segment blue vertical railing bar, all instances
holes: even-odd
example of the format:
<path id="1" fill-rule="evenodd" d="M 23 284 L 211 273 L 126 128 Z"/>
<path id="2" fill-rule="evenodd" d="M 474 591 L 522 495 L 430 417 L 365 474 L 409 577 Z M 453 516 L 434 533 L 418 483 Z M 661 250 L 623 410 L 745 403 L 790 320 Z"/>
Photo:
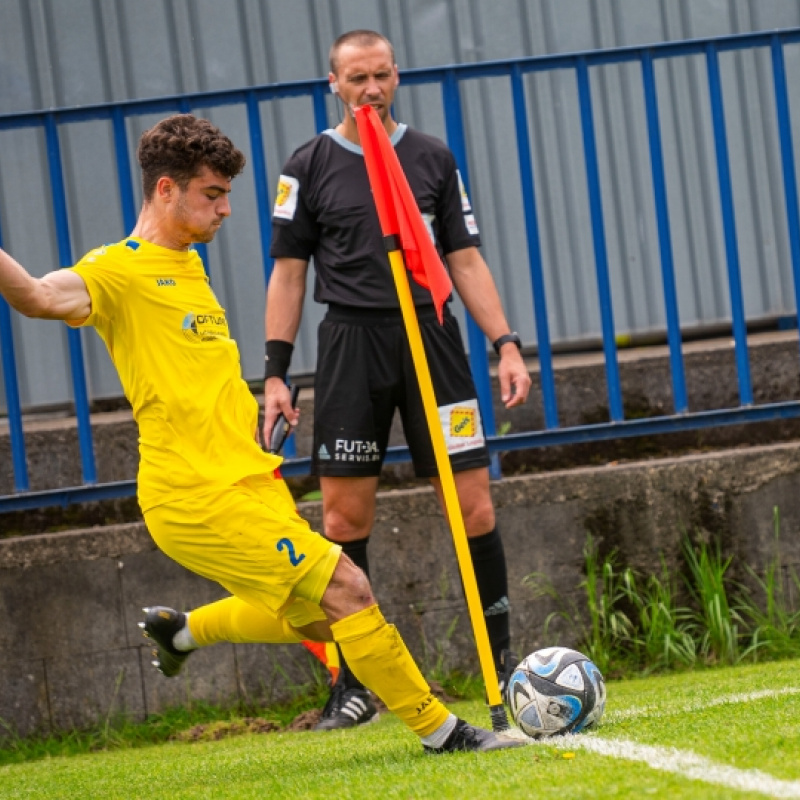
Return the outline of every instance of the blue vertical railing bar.
<path id="1" fill-rule="evenodd" d="M 190 248 L 196 251 L 200 257 L 206 274 L 210 280 L 211 276 L 210 269 L 210 264 L 208 254 L 208 249 L 206 243 L 193 243 Z"/>
<path id="2" fill-rule="evenodd" d="M 9 307 L 4 299 L 0 296 L 0 352 L 2 363 L 11 446 L 14 483 L 15 491 L 20 492 L 28 491 L 30 485 L 27 468 L 26 452 L 21 417 L 21 411 L 12 326 Z"/>
<path id="3" fill-rule="evenodd" d="M 327 106 L 325 100 L 326 96 L 330 91 L 327 83 L 315 86 L 313 90 L 313 106 L 316 130 L 318 134 L 329 128 Z"/>
<path id="4" fill-rule="evenodd" d="M 132 176 L 130 164 L 129 147 L 125 118 L 120 107 L 115 107 L 112 114 L 112 123 L 115 147 L 115 153 L 117 165 L 117 173 L 119 181 L 119 191 L 124 230 L 124 235 L 128 235 L 134 229 L 137 219 Z"/>
<path id="5" fill-rule="evenodd" d="M 26 454 L 18 381 L 13 331 L 9 306 L 4 298 L 0 297 L 0 356 L 2 364 L 9 428 L 15 492 L 27 492 L 30 485 L 28 476 Z M 0 247 L 3 246 L 2 232 L 0 228 Z"/>
<path id="6" fill-rule="evenodd" d="M 266 287 L 272 274 L 273 262 L 269 254 L 271 242 L 271 219 L 268 184 L 268 175 L 264 149 L 264 142 L 258 98 L 251 90 L 246 96 L 246 102 L 249 136 L 251 147 L 251 157 L 259 225 L 263 268 Z M 296 456 L 295 437 L 289 437 L 284 446 L 283 455 L 290 458 Z"/>
<path id="7" fill-rule="evenodd" d="M 740 400 L 743 405 L 752 405 L 753 399 L 748 354 L 747 339 L 738 250 L 735 216 L 721 83 L 718 52 L 715 46 L 711 43 L 706 46 L 706 56 L 711 108 L 724 236 L 729 289 L 732 315 L 732 322 Z"/>
<path id="8" fill-rule="evenodd" d="M 465 312 L 469 347 L 470 364 L 476 388 L 485 435 L 494 436 L 496 432 L 492 394 L 485 336 L 469 313 Z M 459 85 L 454 72 L 449 69 L 442 84 L 442 93 L 447 140 L 456 160 L 466 192 L 472 202 L 469 179 L 467 157 Z M 497 456 L 493 454 L 490 472 L 493 479 L 499 479 L 501 475 L 499 460 Z"/>
<path id="9" fill-rule="evenodd" d="M 795 299 L 795 314 L 800 316 L 800 212 L 798 208 L 798 193 L 792 137 L 791 120 L 783 49 L 779 37 L 773 36 L 771 47 L 777 117 L 784 185 L 784 190 Z"/>
<path id="10" fill-rule="evenodd" d="M 80 331 L 70 326 L 67 331 L 78 434 L 84 484 L 94 484 L 97 480 L 82 345 Z M 65 268 L 73 265 L 73 259 L 70 238 L 63 170 L 58 131 L 54 116 L 48 113 L 45 117 L 45 126 L 47 154 L 60 266 Z"/>
<path id="11" fill-rule="evenodd" d="M 642 56 L 642 71 L 655 207 L 658 232 L 662 279 L 672 380 L 674 412 L 685 413 L 688 409 L 688 403 L 683 359 L 681 345 L 681 336 L 668 206 L 659 117 L 657 92 L 651 51 L 645 51 Z"/>
<path id="12" fill-rule="evenodd" d="M 536 330 L 545 426 L 548 430 L 559 426 L 552 353 L 549 332 L 549 325 L 538 222 L 533 165 L 531 154 L 527 109 L 521 70 L 518 64 L 514 66 L 511 77 L 512 95 L 514 110 L 523 205 L 525 221 Z"/>
<path id="13" fill-rule="evenodd" d="M 271 218 L 268 185 L 268 175 L 264 147 L 263 131 L 261 121 L 259 103 L 255 92 L 249 91 L 247 95 L 246 103 L 251 155 L 251 160 L 256 200 L 257 216 L 259 225 L 262 265 L 266 285 L 269 281 L 272 270 L 272 261 L 269 254 L 271 241 Z"/>
<path id="14" fill-rule="evenodd" d="M 586 169 L 597 277 L 599 305 L 600 309 L 610 418 L 614 422 L 624 421 L 624 414 L 615 336 L 615 331 L 605 236 L 603 212 L 593 115 L 591 90 L 586 57 L 578 57 L 576 69 Z"/>

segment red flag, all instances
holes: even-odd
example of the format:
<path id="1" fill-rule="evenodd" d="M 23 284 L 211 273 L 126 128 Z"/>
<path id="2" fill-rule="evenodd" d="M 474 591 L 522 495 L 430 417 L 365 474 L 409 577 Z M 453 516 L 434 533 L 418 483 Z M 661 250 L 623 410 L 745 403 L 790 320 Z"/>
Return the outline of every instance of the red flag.
<path id="1" fill-rule="evenodd" d="M 340 671 L 340 664 L 336 642 L 313 642 L 305 640 L 301 643 L 329 670 L 331 687 L 337 682 Z"/>
<path id="2" fill-rule="evenodd" d="M 363 106 L 356 109 L 355 116 L 368 174 L 382 230 L 384 236 L 397 235 L 404 254 L 406 265 L 417 283 L 431 292 L 439 322 L 443 321 L 443 306 L 452 291 L 452 282 L 432 241 L 407 180 L 390 140 L 377 113 L 371 106 Z"/>

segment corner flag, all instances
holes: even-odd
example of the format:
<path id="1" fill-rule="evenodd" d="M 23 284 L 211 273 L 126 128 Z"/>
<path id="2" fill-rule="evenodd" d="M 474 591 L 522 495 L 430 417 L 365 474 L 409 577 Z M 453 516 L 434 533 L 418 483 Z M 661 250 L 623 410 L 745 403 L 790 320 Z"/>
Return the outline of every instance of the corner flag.
<path id="1" fill-rule="evenodd" d="M 363 105 L 354 111 L 366 166 L 382 230 L 417 377 L 442 489 L 445 508 L 450 526 L 490 708 L 493 729 L 497 732 L 508 731 L 510 727 L 500 693 L 483 610 L 480 599 L 464 523 L 415 308 L 406 271 L 406 262 L 416 281 L 431 291 L 440 323 L 444 304 L 452 290 L 452 283 L 430 238 L 399 161 L 381 121 L 372 107 Z"/>
<path id="2" fill-rule="evenodd" d="M 417 283 L 431 292 L 440 325 L 443 319 L 442 309 L 452 291 L 452 282 L 443 264 L 420 213 L 415 199 L 390 140 L 377 113 L 369 105 L 356 110 L 356 118 L 366 165 L 378 215 L 384 235 L 397 234 L 400 240 L 399 246 L 404 252 L 406 265 Z"/>

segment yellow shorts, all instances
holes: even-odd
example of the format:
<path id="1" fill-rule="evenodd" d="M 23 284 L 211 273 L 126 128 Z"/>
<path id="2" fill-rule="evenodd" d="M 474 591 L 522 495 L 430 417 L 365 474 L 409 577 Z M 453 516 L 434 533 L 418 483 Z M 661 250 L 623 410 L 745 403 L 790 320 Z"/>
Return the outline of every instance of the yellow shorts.
<path id="1" fill-rule="evenodd" d="M 234 595 L 257 608 L 304 624 L 325 617 L 318 606 L 339 559 L 341 548 L 315 532 L 299 514 L 284 481 L 263 474 L 249 477 L 231 486 L 197 497 L 151 508 L 144 515 L 148 529 L 157 546 L 168 556 L 188 569 L 220 584 Z"/>

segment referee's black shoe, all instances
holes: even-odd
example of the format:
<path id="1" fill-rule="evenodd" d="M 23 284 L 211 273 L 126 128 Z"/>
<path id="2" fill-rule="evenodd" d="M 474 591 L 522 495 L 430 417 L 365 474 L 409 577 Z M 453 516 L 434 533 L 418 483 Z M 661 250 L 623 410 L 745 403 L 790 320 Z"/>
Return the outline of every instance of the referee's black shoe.
<path id="1" fill-rule="evenodd" d="M 345 687 L 341 672 L 339 678 L 332 688 L 330 696 L 323 710 L 320 720 L 315 726 L 313 730 L 318 731 L 324 731 L 350 728 L 376 721 L 380 716 L 367 689 L 357 686 Z"/>
<path id="2" fill-rule="evenodd" d="M 152 663 L 165 677 L 173 677 L 179 673 L 184 663 L 193 650 L 181 651 L 175 648 L 173 644 L 173 636 L 186 625 L 186 615 L 173 609 L 159 606 L 141 609 L 145 612 L 145 620 L 138 623 L 145 636 L 152 639 L 156 645 L 152 652 L 154 657 Z"/>

